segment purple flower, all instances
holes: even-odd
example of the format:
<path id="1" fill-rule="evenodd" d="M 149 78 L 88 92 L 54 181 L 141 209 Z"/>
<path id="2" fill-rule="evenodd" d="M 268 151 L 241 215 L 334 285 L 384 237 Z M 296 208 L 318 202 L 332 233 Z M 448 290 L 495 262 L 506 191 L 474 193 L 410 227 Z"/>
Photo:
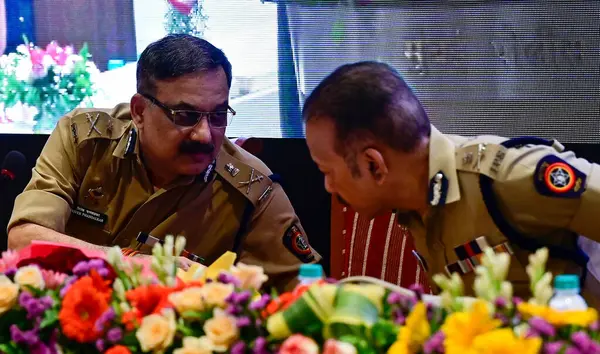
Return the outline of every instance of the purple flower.
<path id="1" fill-rule="evenodd" d="M 263 323 L 261 319 L 257 318 L 255 321 L 255 326 L 259 327 L 262 326 Z"/>
<path id="2" fill-rule="evenodd" d="M 60 291 L 60 297 L 63 298 L 71 286 L 77 279 L 76 277 L 69 277 L 65 283 L 63 287 Z"/>
<path id="3" fill-rule="evenodd" d="M 387 300 L 388 304 L 392 304 L 391 305 L 399 303 L 402 298 L 402 295 L 398 293 L 394 292 L 393 292 L 388 295 Z"/>
<path id="4" fill-rule="evenodd" d="M 552 337 L 556 336 L 556 330 L 554 326 L 553 326 L 545 320 L 539 317 L 534 317 L 529 320 L 529 324 L 533 330 L 543 336 Z"/>
<path id="5" fill-rule="evenodd" d="M 107 340 L 113 343 L 119 342 L 123 337 L 123 333 L 121 329 L 117 327 L 116 327 L 109 330 L 106 335 Z"/>
<path id="6" fill-rule="evenodd" d="M 47 345 L 41 341 L 29 347 L 29 352 L 33 354 L 52 354 L 56 353 L 55 345 Z"/>
<path id="7" fill-rule="evenodd" d="M 86 275 L 90 270 L 90 267 L 87 261 L 80 261 L 74 266 L 73 270 L 73 274 L 79 277 Z"/>
<path id="8" fill-rule="evenodd" d="M 579 350 L 580 348 L 581 352 L 586 353 L 591 352 L 590 350 L 593 346 L 593 341 L 588 335 L 588 334 L 582 331 L 574 332 L 571 336 L 571 340 Z"/>
<path id="9" fill-rule="evenodd" d="M 556 341 L 558 342 L 554 342 L 546 343 L 544 346 L 544 353 L 549 354 L 557 354 L 561 351 L 565 344 L 562 342 Z"/>
<path id="10" fill-rule="evenodd" d="M 239 280 L 229 273 L 223 272 L 218 275 L 217 280 L 219 282 L 226 284 L 232 284 L 236 287 L 240 287 L 240 283 Z"/>
<path id="11" fill-rule="evenodd" d="M 109 274 L 109 270 L 106 268 L 102 268 L 97 271 L 98 273 L 98 275 L 102 276 L 100 277 L 106 278 Z"/>
<path id="12" fill-rule="evenodd" d="M 596 332 L 596 331 L 600 331 L 600 320 L 596 320 L 598 321 L 593 322 L 589 327 L 590 330 Z"/>
<path id="13" fill-rule="evenodd" d="M 517 296 L 513 297 L 513 302 L 515 306 L 517 306 L 522 303 L 523 303 L 523 300 L 519 297 L 515 297 Z"/>
<path id="14" fill-rule="evenodd" d="M 104 330 L 104 327 L 106 323 L 112 321 L 115 317 L 115 313 L 114 309 L 110 308 L 104 312 L 97 320 L 95 324 L 95 326 L 96 330 L 100 332 Z"/>
<path id="15" fill-rule="evenodd" d="M 7 269 L 4 273 L 4 275 L 10 278 L 13 278 L 15 275 L 17 271 L 17 268 L 15 267 L 14 267 Z"/>
<path id="16" fill-rule="evenodd" d="M 495 301 L 495 307 L 498 309 L 504 309 L 507 307 L 508 303 L 506 299 L 502 297 L 498 297 Z"/>
<path id="17" fill-rule="evenodd" d="M 328 277 L 324 279 L 324 281 L 329 284 L 337 284 L 338 282 L 338 280 L 334 278 Z"/>
<path id="18" fill-rule="evenodd" d="M 266 354 L 268 353 L 267 348 L 267 340 L 263 337 L 259 337 L 255 340 L 253 348 L 253 354 Z"/>
<path id="19" fill-rule="evenodd" d="M 414 284 L 409 287 L 410 291 L 411 289 L 415 294 L 416 298 L 420 301 L 421 300 L 424 293 L 424 289 L 423 289 L 422 285 L 418 284 Z"/>
<path id="20" fill-rule="evenodd" d="M 13 324 L 10 328 L 11 337 L 12 341 L 18 344 L 25 344 L 29 346 L 35 345 L 40 340 L 37 332 L 37 328 L 27 331 L 23 331 L 17 326 Z"/>
<path id="21" fill-rule="evenodd" d="M 244 304 L 248 302 L 251 297 L 251 293 L 248 291 L 243 291 L 243 292 L 235 294 L 234 297 L 234 302 L 238 304 Z"/>
<path id="22" fill-rule="evenodd" d="M 244 354 L 245 352 L 245 343 L 241 341 L 240 341 L 236 343 L 231 347 L 230 352 L 232 354 Z"/>
<path id="23" fill-rule="evenodd" d="M 97 259 L 93 259 L 88 262 L 88 267 L 89 265 L 90 270 L 93 269 L 99 270 L 103 268 L 105 268 L 105 264 L 104 260 L 96 258 Z"/>
<path id="24" fill-rule="evenodd" d="M 257 300 L 250 303 L 249 308 L 250 310 L 257 311 L 264 309 L 268 304 L 271 300 L 271 297 L 267 294 L 263 294 L 260 299 Z"/>
<path id="25" fill-rule="evenodd" d="M 566 349 L 565 354 L 582 354 L 582 352 L 578 349 L 574 347 L 570 346 Z"/>
<path id="26" fill-rule="evenodd" d="M 24 308 L 27 312 L 27 319 L 31 320 L 39 318 L 44 314 L 46 310 L 50 308 L 54 303 L 53 299 L 49 296 L 45 296 L 41 298 L 37 299 L 32 296 L 29 292 L 22 292 L 19 297 L 19 302 L 20 306 Z"/>
<path id="27" fill-rule="evenodd" d="M 243 316 L 245 317 L 242 317 L 238 318 L 236 324 L 238 328 L 249 326 L 251 323 L 251 321 L 249 317 Z"/>
<path id="28" fill-rule="evenodd" d="M 103 353 L 106 349 L 106 345 L 103 339 L 98 339 L 95 343 L 96 348 L 99 352 Z"/>
<path id="29" fill-rule="evenodd" d="M 230 315 L 235 316 L 241 313 L 241 309 L 238 306 L 234 305 L 230 305 L 226 308 L 225 312 Z"/>
<path id="30" fill-rule="evenodd" d="M 443 342 L 444 344 L 445 337 L 444 333 L 442 331 L 438 331 L 425 343 L 423 349 L 425 354 L 431 354 L 435 352 L 442 352 L 444 351 L 444 347 Z"/>
<path id="31" fill-rule="evenodd" d="M 497 311 L 494 315 L 494 319 L 495 318 L 501 321 L 504 326 L 506 326 L 508 325 L 510 320 L 509 319 L 505 314 L 498 312 Z"/>
<path id="32" fill-rule="evenodd" d="M 398 325 L 404 325 L 406 317 L 405 319 L 405 317 L 401 310 L 398 309 L 394 311 L 393 316 L 394 322 Z"/>

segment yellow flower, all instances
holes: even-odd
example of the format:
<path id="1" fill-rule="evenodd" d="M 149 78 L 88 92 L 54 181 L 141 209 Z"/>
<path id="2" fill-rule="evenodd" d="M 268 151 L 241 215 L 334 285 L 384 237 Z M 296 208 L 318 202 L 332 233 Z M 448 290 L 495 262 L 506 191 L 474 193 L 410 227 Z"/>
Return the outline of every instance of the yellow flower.
<path id="1" fill-rule="evenodd" d="M 546 306 L 542 306 L 529 303 L 520 303 L 517 308 L 526 320 L 532 317 L 541 317 L 549 323 L 555 326 L 561 326 L 574 325 L 583 327 L 587 327 L 599 319 L 597 310 L 590 308 L 583 310 L 558 311 Z"/>
<path id="2" fill-rule="evenodd" d="M 0 315 L 11 309 L 15 305 L 17 301 L 19 290 L 19 286 L 13 283 L 10 279 L 3 275 L 0 275 Z"/>
<path id="3" fill-rule="evenodd" d="M 36 266 L 32 265 L 30 266 L 26 266 L 18 269 L 13 280 L 22 287 L 26 286 L 30 286 L 37 289 L 43 290 L 45 286 L 43 276 L 41 270 Z"/>
<path id="4" fill-rule="evenodd" d="M 173 354 L 212 354 L 214 347 L 213 343 L 205 336 L 199 338 L 193 337 L 187 337 L 183 338 L 183 343 L 182 348 L 177 349 L 173 351 Z"/>
<path id="5" fill-rule="evenodd" d="M 247 265 L 242 263 L 238 263 L 237 265 L 231 267 L 230 271 L 234 277 L 240 281 L 240 287 L 244 289 L 251 290 L 257 290 L 262 287 L 263 283 L 267 281 L 268 277 L 264 272 L 263 268 L 259 266 Z"/>
<path id="6" fill-rule="evenodd" d="M 486 303 L 482 301 L 477 301 L 473 306 L 469 312 L 458 312 L 450 314 L 443 325 L 442 330 L 446 337 L 444 344 L 445 349 L 447 354 L 461 354 L 472 353 L 472 344 L 476 337 L 482 334 L 486 333 L 495 329 L 501 325 L 501 321 L 492 318 L 488 307 Z"/>
<path id="7" fill-rule="evenodd" d="M 214 345 L 214 351 L 226 351 L 239 336 L 239 330 L 237 326 L 235 318 L 226 314 L 221 308 L 214 308 L 214 316 L 205 322 L 203 328 L 206 335 Z"/>
<path id="8" fill-rule="evenodd" d="M 204 303 L 202 300 L 203 291 L 201 287 L 191 287 L 181 291 L 170 294 L 168 297 L 169 302 L 172 304 L 180 315 L 188 311 L 201 311 L 205 309 Z"/>
<path id="9" fill-rule="evenodd" d="M 511 354 L 515 353 L 526 354 L 533 354 L 538 353 L 541 348 L 542 340 L 538 337 L 526 339 L 516 337 L 512 329 L 505 328 L 491 331 L 476 337 L 473 342 L 473 348 L 476 353 L 497 354 Z"/>
<path id="10" fill-rule="evenodd" d="M 234 289 L 234 284 L 225 284 L 217 282 L 206 283 L 202 288 L 202 299 L 204 300 L 204 304 L 209 307 L 213 307 L 214 306 L 224 308 L 226 305 L 226 299 L 233 293 Z"/>
<path id="11" fill-rule="evenodd" d="M 171 310 L 164 310 L 163 314 L 154 314 L 144 317 L 140 327 L 136 333 L 136 337 L 143 352 L 152 351 L 156 353 L 163 353 L 168 347 L 172 345 L 176 329 L 176 324 L 174 312 Z"/>
<path id="12" fill-rule="evenodd" d="M 429 322 L 427 318 L 427 309 L 425 303 L 419 302 L 413 309 L 407 318 L 405 326 L 402 327 L 399 332 L 397 341 L 388 349 L 388 354 L 398 354 L 418 352 L 422 346 L 431 335 L 431 330 Z"/>

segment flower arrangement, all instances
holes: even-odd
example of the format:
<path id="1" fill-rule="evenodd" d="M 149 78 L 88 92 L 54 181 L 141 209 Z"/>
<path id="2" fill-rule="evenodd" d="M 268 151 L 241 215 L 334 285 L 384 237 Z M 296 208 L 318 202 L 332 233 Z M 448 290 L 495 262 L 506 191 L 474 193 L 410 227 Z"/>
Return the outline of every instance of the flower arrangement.
<path id="1" fill-rule="evenodd" d="M 0 56 L 0 102 L 3 116 L 0 120 L 6 123 L 17 122 L 32 125 L 35 132 L 43 132 L 53 129 L 60 117 L 75 108 L 83 104 L 91 104 L 91 98 L 95 92 L 94 83 L 99 72 L 95 65 L 89 58 L 88 46 L 84 44 L 79 53 L 75 53 L 72 46 L 61 47 L 57 42 L 53 41 L 48 44 L 45 49 L 40 48 L 25 40 L 25 44 L 18 46 L 16 52 Z"/>
<path id="2" fill-rule="evenodd" d="M 598 315 L 596 310 L 557 312 L 547 306 L 549 281 L 545 271 L 547 251 L 541 250 L 531 257 L 529 272 L 535 297 L 526 302 L 513 297 L 510 283 L 505 282 L 508 257 L 488 250 L 478 271 L 475 287 L 477 299 L 462 298 L 462 283 L 458 277 L 436 276 L 435 281 L 443 291 L 437 306 L 416 286 L 409 291 L 380 282 L 358 284 L 325 280 L 281 294 L 259 292 L 268 279 L 261 267 L 233 263 L 235 257 L 228 253 L 207 268 L 193 267 L 186 272 L 177 269 L 177 257 L 185 247 L 185 239 L 168 237 L 163 245 L 155 245 L 149 270 L 132 258 L 124 258 L 120 249 L 114 248 L 103 258 L 79 259 L 70 271 L 57 271 L 47 262 L 42 266 L 13 252 L 4 252 L 0 265 L 0 351 L 7 353 L 68 353 L 97 352 L 113 354 L 143 352 L 180 354 L 195 353 L 315 354 L 392 353 L 600 353 Z"/>
<path id="3" fill-rule="evenodd" d="M 165 29 L 168 34 L 188 34 L 199 37 L 203 36 L 205 28 L 205 23 L 208 18 L 205 14 L 202 4 L 204 0 L 167 0 L 168 9 L 164 19 L 164 25 Z"/>

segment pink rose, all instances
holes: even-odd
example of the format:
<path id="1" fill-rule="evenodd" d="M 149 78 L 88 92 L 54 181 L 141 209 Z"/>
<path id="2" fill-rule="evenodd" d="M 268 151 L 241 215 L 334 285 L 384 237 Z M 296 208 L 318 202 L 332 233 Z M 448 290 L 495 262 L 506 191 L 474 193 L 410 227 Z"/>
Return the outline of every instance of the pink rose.
<path id="1" fill-rule="evenodd" d="M 280 349 L 279 354 L 319 354 L 319 348 L 316 342 L 309 338 L 302 335 L 293 335 L 286 339 L 283 343 Z"/>
<path id="2" fill-rule="evenodd" d="M 323 354 L 357 354 L 356 348 L 351 344 L 339 341 L 332 339 L 325 341 Z"/>
<path id="3" fill-rule="evenodd" d="M 62 66 L 66 64 L 68 56 L 73 54 L 73 48 L 70 46 L 60 47 L 56 41 L 51 41 L 47 46 L 45 51 L 47 55 L 49 55 L 58 65 Z"/>

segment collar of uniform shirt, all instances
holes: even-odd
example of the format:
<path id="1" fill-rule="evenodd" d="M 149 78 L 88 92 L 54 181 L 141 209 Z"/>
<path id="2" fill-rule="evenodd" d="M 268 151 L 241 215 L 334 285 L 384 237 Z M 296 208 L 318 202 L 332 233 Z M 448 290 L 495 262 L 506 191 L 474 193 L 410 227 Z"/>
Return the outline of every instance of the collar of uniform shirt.
<path id="1" fill-rule="evenodd" d="M 448 188 L 446 192 L 445 205 L 460 200 L 460 193 L 456 165 L 456 144 L 438 130 L 432 125 L 429 146 L 429 174 L 430 182 L 440 170 L 448 181 Z"/>

